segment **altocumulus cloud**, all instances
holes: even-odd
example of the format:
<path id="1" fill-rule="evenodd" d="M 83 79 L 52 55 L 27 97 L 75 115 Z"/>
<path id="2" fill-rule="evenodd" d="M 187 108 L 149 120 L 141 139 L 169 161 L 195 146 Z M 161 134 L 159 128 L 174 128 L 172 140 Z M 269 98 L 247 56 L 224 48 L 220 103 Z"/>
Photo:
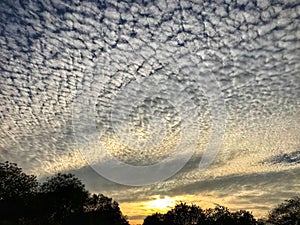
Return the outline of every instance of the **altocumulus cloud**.
<path id="1" fill-rule="evenodd" d="M 279 199 L 297 194 L 299 190 L 295 177 L 299 176 L 299 153 L 300 141 L 299 131 L 300 73 L 299 28 L 300 6 L 298 1 L 226 1 L 113 1 L 8 1 L 0 2 L 0 41 L 1 45 L 0 58 L 0 151 L 0 159 L 16 162 L 26 170 L 42 177 L 60 171 L 71 171 L 79 175 L 92 190 L 110 193 L 118 199 L 129 202 L 128 193 L 132 193 L 135 199 L 146 200 L 147 196 L 161 194 L 177 195 L 192 194 L 215 195 L 219 201 L 232 194 L 232 199 L 226 198 L 227 203 L 252 207 L 254 201 L 263 211 L 275 202 L 270 193 L 274 189 Z M 78 104 L 79 99 L 88 101 L 89 96 L 96 96 L 96 102 L 91 103 L 96 115 L 95 123 L 109 152 L 123 161 L 136 165 L 147 165 L 164 159 L 179 141 L 182 124 L 174 106 L 167 100 L 176 98 L 175 91 L 185 93 L 194 104 L 195 116 L 200 124 L 198 146 L 191 160 L 181 171 L 166 181 L 145 187 L 136 188 L 119 185 L 98 177 L 86 164 L 81 154 L 85 150 L 77 146 L 72 115 L 74 104 Z M 113 122 L 122 124 L 128 109 L 132 110 L 131 121 L 136 133 L 136 146 L 156 130 L 148 124 L 152 117 L 164 119 L 166 129 L 160 146 L 143 151 L 132 149 L 121 143 L 133 144 L 126 139 L 116 140 L 109 114 L 120 91 L 135 81 L 142 85 L 128 90 L 128 95 L 140 95 L 142 102 L 138 107 L 128 100 L 117 106 L 118 115 Z M 220 89 L 226 108 L 226 128 L 222 146 L 214 162 L 206 171 L 198 172 L 197 166 L 208 141 L 211 131 L 211 107 L 207 94 L 213 92 L 216 87 Z M 154 96 L 146 96 L 151 88 L 159 90 Z M 176 90 L 168 87 L 168 83 L 176 84 Z M 150 77 L 153 82 L 138 82 Z M 216 80 L 208 79 L 210 73 Z M 239 194 L 234 194 L 237 189 Z"/>

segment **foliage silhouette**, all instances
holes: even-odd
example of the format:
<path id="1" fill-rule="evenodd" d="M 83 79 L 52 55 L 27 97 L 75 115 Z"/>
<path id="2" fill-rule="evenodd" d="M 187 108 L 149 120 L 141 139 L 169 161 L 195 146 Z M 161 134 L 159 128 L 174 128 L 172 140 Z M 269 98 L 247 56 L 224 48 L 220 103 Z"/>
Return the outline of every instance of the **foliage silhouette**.
<path id="1" fill-rule="evenodd" d="M 30 203 L 37 191 L 38 183 L 35 176 L 26 174 L 15 164 L 7 162 L 1 163 L 0 164 L 0 221 L 9 220 L 15 222 L 29 214 L 28 210 Z"/>
<path id="2" fill-rule="evenodd" d="M 87 203 L 85 206 L 85 214 L 88 218 L 88 221 L 92 224 L 97 224 L 102 225 L 100 224 L 106 225 L 104 224 L 119 225 L 129 225 L 129 224 L 126 217 L 122 215 L 121 211 L 117 202 L 101 194 L 95 195 L 97 194 L 95 194 L 90 197 L 89 198 Z"/>
<path id="3" fill-rule="evenodd" d="M 217 224 L 224 225 L 231 225 L 234 221 L 233 217 L 231 213 L 228 208 L 222 206 L 218 206 L 213 209 L 208 209 L 205 211 L 206 219 L 206 223 L 204 224 L 211 225 Z"/>
<path id="4" fill-rule="evenodd" d="M 176 225 L 188 225 L 197 224 L 199 220 L 200 220 L 205 217 L 204 216 L 203 210 L 199 207 L 195 205 L 190 206 L 185 203 L 179 203 L 171 210 L 166 213 L 164 217 L 164 221 L 171 224 Z"/>
<path id="5" fill-rule="evenodd" d="M 101 194 L 91 194 L 86 190 L 84 185 L 78 178 L 71 174 L 58 174 L 49 178 L 44 183 L 39 184 L 35 176 L 26 174 L 15 164 L 7 162 L 0 162 L 0 225 L 129 225 L 127 217 L 123 215 L 117 202 Z M 156 213 L 145 218 L 143 225 L 300 225 L 300 197 L 295 197 L 287 200 L 270 211 L 267 220 L 256 220 L 250 212 L 243 210 L 232 212 L 227 208 L 222 206 L 218 206 L 204 210 L 195 205 L 188 205 L 185 203 L 179 203 L 175 207 L 164 214 Z"/>
<path id="6" fill-rule="evenodd" d="M 250 212 L 243 210 L 238 211 L 234 212 L 230 212 L 229 209 L 223 206 L 222 206 L 217 205 L 214 209 L 207 209 L 205 212 L 205 222 L 200 223 L 200 224 L 211 225 L 219 224 L 220 225 L 256 225 L 257 223 L 256 219 L 254 217 Z"/>
<path id="7" fill-rule="evenodd" d="M 60 174 L 60 173 L 49 179 L 41 185 L 40 190 L 40 198 L 44 203 L 48 202 L 47 203 L 43 210 L 46 217 L 50 219 L 49 224 L 66 224 L 71 218 L 76 217 L 84 212 L 84 204 L 87 202 L 89 194 L 80 180 L 71 174 Z"/>
<path id="8" fill-rule="evenodd" d="M 190 206 L 184 203 L 178 204 L 172 209 L 165 214 L 154 214 L 145 218 L 143 225 L 258 225 L 257 221 L 250 212 L 243 210 L 235 212 L 230 212 L 228 208 L 222 206 L 218 206 L 213 209 L 202 210 L 201 208 L 195 205 Z"/>
<path id="9" fill-rule="evenodd" d="M 242 210 L 232 213 L 232 215 L 234 222 L 233 224 L 240 225 L 254 225 L 258 224 L 258 222 L 250 212 L 245 210 Z"/>
<path id="10" fill-rule="evenodd" d="M 300 198 L 298 197 L 294 197 L 292 198 L 287 200 L 279 205 L 275 208 L 269 213 L 267 222 L 268 222 L 275 225 L 300 225 Z"/>
<path id="11" fill-rule="evenodd" d="M 91 195 L 85 188 L 84 184 L 72 174 L 58 174 L 48 179 L 42 184 L 38 183 L 35 176 L 25 174 L 16 164 L 6 162 L 0 164 L 0 225 L 91 225 L 129 225 L 126 217 L 121 212 L 118 203 L 103 195 Z"/>
<path id="12" fill-rule="evenodd" d="M 155 214 L 148 216 L 144 219 L 144 221 L 143 225 L 163 225 L 164 223 L 164 215 L 159 213 L 155 213 Z"/>

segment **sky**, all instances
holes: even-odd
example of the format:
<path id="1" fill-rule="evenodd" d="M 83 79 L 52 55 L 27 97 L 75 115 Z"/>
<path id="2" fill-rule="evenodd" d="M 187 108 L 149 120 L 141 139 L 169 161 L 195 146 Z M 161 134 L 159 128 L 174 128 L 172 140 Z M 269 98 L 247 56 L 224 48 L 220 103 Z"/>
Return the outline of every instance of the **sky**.
<path id="1" fill-rule="evenodd" d="M 246 209 L 258 217 L 264 216 L 273 207 L 285 199 L 299 194 L 300 156 L 300 36 L 299 28 L 300 6 L 298 1 L 239 0 L 193 1 L 108 1 L 29 0 L 21 1 L 0 1 L 0 161 L 16 162 L 25 172 L 37 175 L 40 180 L 59 172 L 73 173 L 85 183 L 88 190 L 110 196 L 119 202 L 123 213 L 128 216 L 132 224 L 142 223 L 144 217 L 157 211 L 164 212 L 179 201 L 196 204 L 204 208 L 224 205 L 233 210 Z"/>

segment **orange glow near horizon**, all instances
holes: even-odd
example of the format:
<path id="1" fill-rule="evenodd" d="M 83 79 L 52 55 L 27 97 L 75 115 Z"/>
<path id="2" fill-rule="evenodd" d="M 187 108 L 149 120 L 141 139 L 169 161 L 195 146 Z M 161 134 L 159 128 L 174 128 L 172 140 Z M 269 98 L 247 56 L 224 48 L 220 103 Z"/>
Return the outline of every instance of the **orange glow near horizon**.
<path id="1" fill-rule="evenodd" d="M 230 204 L 230 195 L 226 198 L 216 198 L 209 196 L 186 195 L 178 196 L 162 196 L 156 195 L 158 196 L 152 196 L 152 199 L 147 201 L 131 202 L 124 202 L 119 205 L 124 215 L 127 215 L 129 219 L 130 225 L 142 225 L 143 221 L 146 217 L 155 213 L 165 213 L 173 208 L 177 203 L 183 202 L 189 204 L 194 204 L 202 208 L 202 209 L 215 208 L 216 205 L 223 205 L 227 207 L 231 210 L 236 211 L 234 210 L 244 209 L 248 210 L 253 213 L 253 215 L 259 218 L 265 215 L 266 212 L 259 211 L 255 210 L 251 207 L 251 209 L 243 205 Z"/>
<path id="2" fill-rule="evenodd" d="M 184 202 L 188 204 L 195 204 L 203 208 L 215 207 L 213 203 L 203 197 L 199 200 L 196 196 L 192 195 L 178 196 L 162 196 L 156 195 L 158 196 L 152 196 L 152 200 L 137 202 L 124 202 L 120 204 L 121 209 L 123 213 L 129 217 L 129 221 L 131 225 L 136 225 L 143 224 L 144 218 L 155 213 L 165 213 L 173 208 L 177 203 Z M 138 215 L 141 218 L 137 218 Z"/>

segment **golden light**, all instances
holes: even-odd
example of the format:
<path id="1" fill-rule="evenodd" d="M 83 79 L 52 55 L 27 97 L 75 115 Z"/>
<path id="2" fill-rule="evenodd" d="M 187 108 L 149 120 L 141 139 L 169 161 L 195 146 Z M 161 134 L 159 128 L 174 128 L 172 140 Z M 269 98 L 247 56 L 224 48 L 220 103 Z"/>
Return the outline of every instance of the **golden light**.
<path id="1" fill-rule="evenodd" d="M 165 198 L 159 198 L 155 200 L 151 201 L 146 204 L 148 209 L 149 208 L 159 210 L 167 210 L 169 208 L 174 206 L 176 202 L 176 200 L 168 197 L 163 197 Z"/>

